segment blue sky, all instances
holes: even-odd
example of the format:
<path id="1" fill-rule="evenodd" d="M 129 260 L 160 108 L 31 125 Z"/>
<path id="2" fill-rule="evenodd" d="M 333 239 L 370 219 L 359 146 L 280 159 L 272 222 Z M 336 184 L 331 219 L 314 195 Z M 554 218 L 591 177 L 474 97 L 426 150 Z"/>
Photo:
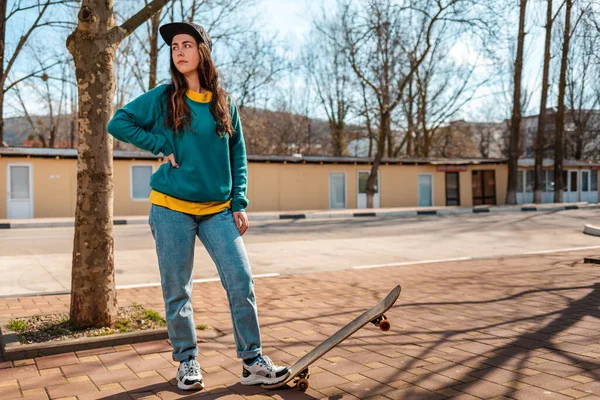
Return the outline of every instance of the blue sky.
<path id="1" fill-rule="evenodd" d="M 258 13 L 261 17 L 261 29 L 273 33 L 277 33 L 280 38 L 298 44 L 302 42 L 310 29 L 311 17 L 319 13 L 323 3 L 333 6 L 337 0 L 262 0 L 259 4 Z M 539 63 L 534 61 L 540 58 L 542 47 L 530 42 L 531 58 L 525 72 L 524 82 L 532 88 L 539 84 Z M 64 45 L 64 36 L 52 34 L 35 39 L 43 45 L 42 50 L 51 49 L 60 50 Z M 22 34 L 22 30 L 29 25 L 24 19 L 21 23 L 14 23 L 8 27 L 13 30 L 7 33 L 17 39 Z M 456 46 L 452 54 L 455 59 L 470 57 L 464 43 Z M 469 111 L 481 108 L 482 102 L 472 105 L 464 113 L 464 118 L 473 119 L 474 113 Z M 529 40 L 537 36 L 540 31 L 538 23 L 534 23 L 530 30 Z M 5 117 L 23 113 L 18 110 L 6 108 Z M 25 66 L 30 55 L 21 55 L 20 64 Z M 32 113 L 36 113 L 36 105 L 33 101 L 29 106 Z M 25 18 L 30 21 L 34 14 L 28 14 Z M 487 88 L 489 98 L 489 93 L 499 88 Z M 513 29 L 512 25 L 504 29 Z M 9 1 L 9 7 L 14 1 Z"/>

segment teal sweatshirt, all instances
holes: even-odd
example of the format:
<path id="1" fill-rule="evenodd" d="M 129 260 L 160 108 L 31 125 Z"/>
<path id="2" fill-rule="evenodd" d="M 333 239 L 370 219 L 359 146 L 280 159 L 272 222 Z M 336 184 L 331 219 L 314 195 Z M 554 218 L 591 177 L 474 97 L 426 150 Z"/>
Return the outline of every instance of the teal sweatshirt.
<path id="1" fill-rule="evenodd" d="M 160 85 L 138 97 L 117 111 L 107 126 L 107 132 L 118 139 L 155 154 L 161 153 L 166 156 L 173 154 L 179 168 L 172 167 L 171 163 L 165 163 L 151 176 L 150 185 L 154 190 L 176 198 L 196 202 L 211 202 L 232 200 L 232 211 L 243 211 L 249 203 L 246 197 L 247 185 L 247 168 L 246 153 L 241 124 L 237 108 L 233 101 L 229 99 L 234 134 L 230 137 L 224 133 L 222 138 L 217 134 L 215 120 L 209 108 L 210 103 L 198 102 L 186 97 L 192 115 L 189 129 L 177 134 L 165 126 L 167 97 L 166 92 L 167 85 Z"/>

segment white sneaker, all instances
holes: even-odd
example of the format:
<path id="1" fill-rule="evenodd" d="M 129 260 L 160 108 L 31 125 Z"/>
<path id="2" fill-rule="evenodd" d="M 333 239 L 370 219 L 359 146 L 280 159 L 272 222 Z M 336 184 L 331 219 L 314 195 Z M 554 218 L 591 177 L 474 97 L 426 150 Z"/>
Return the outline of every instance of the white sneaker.
<path id="1" fill-rule="evenodd" d="M 243 361 L 243 371 L 242 376 L 240 379 L 241 384 L 245 385 L 268 384 L 276 384 L 286 379 L 289 374 L 289 370 L 287 367 L 277 366 L 266 356 L 259 356 L 252 365 L 247 365 Z"/>
<path id="2" fill-rule="evenodd" d="M 180 365 L 176 375 L 177 385 L 179 389 L 184 390 L 200 390 L 204 388 L 203 378 L 200 370 L 200 366 L 196 359 L 192 358 L 191 360 L 186 360 L 180 363 Z"/>

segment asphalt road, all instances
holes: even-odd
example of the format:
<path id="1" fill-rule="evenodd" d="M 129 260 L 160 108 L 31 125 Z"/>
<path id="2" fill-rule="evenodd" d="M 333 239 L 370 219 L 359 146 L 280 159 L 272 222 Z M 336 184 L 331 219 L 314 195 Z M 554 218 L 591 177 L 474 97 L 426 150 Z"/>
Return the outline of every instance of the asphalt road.
<path id="1" fill-rule="evenodd" d="M 600 246 L 600 238 L 582 234 L 585 223 L 600 224 L 600 209 L 549 212 L 480 214 L 438 216 L 369 218 L 306 220 L 284 220 L 272 222 L 253 222 L 244 238 L 255 275 L 301 273 L 388 264 L 398 264 L 398 268 L 411 268 L 403 263 L 469 257 L 484 257 L 523 254 L 533 252 L 593 246 Z M 8 295 L 69 290 L 73 228 L 0 229 L 0 295 Z M 159 283 L 159 277 L 153 239 L 147 225 L 115 226 L 115 259 L 117 286 Z M 198 239 L 195 255 L 194 279 L 212 279 L 217 277 L 216 269 Z"/>

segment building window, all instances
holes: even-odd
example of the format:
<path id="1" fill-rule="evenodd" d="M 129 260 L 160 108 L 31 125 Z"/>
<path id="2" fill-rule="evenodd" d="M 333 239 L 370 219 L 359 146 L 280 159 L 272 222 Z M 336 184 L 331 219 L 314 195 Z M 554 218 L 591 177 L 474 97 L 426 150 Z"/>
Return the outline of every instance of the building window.
<path id="1" fill-rule="evenodd" d="M 518 170 L 517 177 L 517 192 L 519 193 L 523 193 L 524 191 L 524 184 L 523 179 L 524 171 L 522 170 Z"/>
<path id="2" fill-rule="evenodd" d="M 581 173 L 581 188 L 582 192 L 586 192 L 589 191 L 589 171 L 582 170 Z"/>
<path id="3" fill-rule="evenodd" d="M 370 173 L 365 171 L 361 171 L 358 173 L 359 183 L 359 194 L 364 194 L 366 193 L 367 185 L 367 181 L 370 174 Z M 378 183 L 376 180 L 374 190 L 375 188 L 375 193 L 378 193 Z"/>
<path id="4" fill-rule="evenodd" d="M 534 170 L 526 170 L 525 175 L 526 175 L 526 179 L 525 192 L 529 193 L 532 192 L 533 192 L 534 184 Z"/>
<path id="5" fill-rule="evenodd" d="M 132 200 L 147 200 L 149 196 L 151 189 L 149 184 L 150 180 L 153 170 L 153 166 L 131 166 L 131 196 Z"/>
<path id="6" fill-rule="evenodd" d="M 591 171 L 590 180 L 590 190 L 593 191 L 598 191 L 598 172 L 597 170 L 593 170 Z"/>
<path id="7" fill-rule="evenodd" d="M 552 193 L 554 190 L 554 171 L 546 170 L 544 176 L 543 174 L 544 179 L 543 186 L 543 190 L 548 193 Z"/>

